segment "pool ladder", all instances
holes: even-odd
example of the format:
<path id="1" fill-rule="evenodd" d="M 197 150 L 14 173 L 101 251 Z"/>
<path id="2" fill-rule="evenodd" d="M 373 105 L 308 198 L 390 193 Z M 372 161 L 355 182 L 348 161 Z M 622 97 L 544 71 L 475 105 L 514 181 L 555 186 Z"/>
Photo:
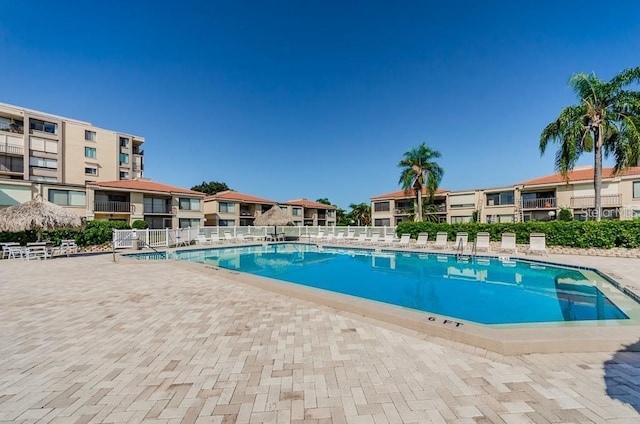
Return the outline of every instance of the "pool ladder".
<path id="1" fill-rule="evenodd" d="M 473 244 L 472 249 L 470 254 L 465 254 L 464 251 L 465 242 L 461 239 L 460 239 L 456 248 L 456 258 L 458 261 L 462 261 L 466 262 L 470 260 L 475 258 L 477 253 L 476 243 L 474 240 Z"/>

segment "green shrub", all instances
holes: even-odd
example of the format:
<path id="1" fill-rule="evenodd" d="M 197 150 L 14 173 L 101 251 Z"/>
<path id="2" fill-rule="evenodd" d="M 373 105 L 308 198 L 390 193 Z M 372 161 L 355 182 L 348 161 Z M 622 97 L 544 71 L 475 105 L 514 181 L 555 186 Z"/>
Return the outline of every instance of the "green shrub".
<path id="1" fill-rule="evenodd" d="M 470 240 L 474 240 L 478 232 L 488 232 L 492 241 L 500 241 L 503 232 L 512 232 L 516 234 L 516 243 L 527 244 L 531 233 L 537 232 L 546 234 L 546 245 L 551 246 L 560 246 L 582 248 L 602 248 L 607 249 L 615 247 L 634 248 L 640 247 L 640 220 L 621 221 L 605 220 L 599 222 L 591 221 L 564 221 L 558 220 L 545 222 L 499 223 L 488 224 L 478 223 L 466 223 L 456 224 L 421 222 L 405 222 L 398 224 L 396 231 L 398 236 L 408 233 L 415 239 L 420 232 L 427 232 L 430 240 L 435 240 L 437 232 L 447 232 L 450 241 L 455 240 L 456 232 L 468 232 Z"/>
<path id="2" fill-rule="evenodd" d="M 571 210 L 567 208 L 561 208 L 559 213 L 558 216 L 558 220 L 563 221 L 572 221 L 573 219 L 573 215 Z"/>
<path id="3" fill-rule="evenodd" d="M 146 221 L 142 220 L 136 220 L 132 223 L 131 228 L 134 229 L 146 229 L 148 228 L 148 224 Z"/>

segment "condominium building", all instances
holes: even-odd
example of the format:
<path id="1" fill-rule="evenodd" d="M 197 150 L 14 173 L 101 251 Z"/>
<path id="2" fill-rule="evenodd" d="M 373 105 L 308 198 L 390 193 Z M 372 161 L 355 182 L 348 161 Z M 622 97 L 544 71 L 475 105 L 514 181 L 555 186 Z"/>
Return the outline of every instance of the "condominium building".
<path id="1" fill-rule="evenodd" d="M 278 203 L 272 200 L 266 199 L 251 195 L 237 192 L 232 190 L 226 190 L 204 198 L 204 205 L 205 225 L 210 226 L 248 226 L 253 225 L 254 220 L 263 213 L 269 210 L 272 206 Z"/>
<path id="2" fill-rule="evenodd" d="M 281 204 L 281 207 L 286 207 L 286 211 L 293 217 L 293 222 L 295 226 L 336 226 L 336 206 L 312 201 L 303 198 L 301 199 L 290 200 Z"/>
<path id="3" fill-rule="evenodd" d="M 141 148 L 145 138 L 126 133 L 98 128 L 90 123 L 6 104 L 0 102 L 0 178 L 15 180 L 82 185 L 89 182 L 123 180 L 142 177 L 144 152 Z"/>
<path id="4" fill-rule="evenodd" d="M 592 167 L 578 167 L 568 173 L 566 178 L 558 173 L 529 180 L 508 186 L 460 191 L 449 191 L 441 189 L 435 194 L 433 204 L 426 209 L 426 213 L 432 216 L 433 220 L 451 223 L 469 222 L 474 220 L 485 223 L 499 222 L 544 221 L 556 219 L 561 209 L 567 209 L 571 211 L 575 219 L 588 220 L 594 217 L 595 197 L 593 185 L 594 171 Z M 633 167 L 615 175 L 612 168 L 603 168 L 601 201 L 603 219 L 632 219 L 640 216 L 640 167 Z M 415 213 L 415 191 L 398 191 L 377 196 L 371 198 L 372 221 L 375 226 L 396 225 L 401 222 L 414 219 Z"/>
<path id="5" fill-rule="evenodd" d="M 276 201 L 238 192 L 231 190 L 227 190 L 204 198 L 204 210 L 207 226 L 251 226 L 256 218 L 270 209 L 275 205 L 279 205 L 282 210 L 292 216 L 293 226 L 332 226 L 336 224 L 336 207 L 304 199 L 298 199 L 280 203 Z"/>
<path id="6" fill-rule="evenodd" d="M 153 228 L 170 228 L 202 225 L 204 221 L 202 206 L 203 193 L 159 183 L 143 178 L 144 163 L 143 138 L 132 134 L 98 128 L 90 123 L 6 104 L 0 103 L 0 208 L 15 205 L 32 199 L 35 194 L 39 194 L 50 201 L 66 208 L 89 220 L 119 220 L 131 223 L 136 220 L 144 220 Z"/>

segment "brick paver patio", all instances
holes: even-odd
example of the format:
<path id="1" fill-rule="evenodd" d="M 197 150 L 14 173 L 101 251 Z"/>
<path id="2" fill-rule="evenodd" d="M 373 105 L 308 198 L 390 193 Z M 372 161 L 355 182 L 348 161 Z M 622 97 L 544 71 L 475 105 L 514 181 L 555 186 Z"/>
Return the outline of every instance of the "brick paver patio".
<path id="1" fill-rule="evenodd" d="M 423 423 L 436 422 L 459 423 L 640 423 L 640 354 L 631 352 L 584 354 L 544 354 L 507 357 L 489 353 L 242 284 L 209 270 L 201 272 L 167 262 L 113 263 L 110 254 L 39 261 L 0 260 L 0 422 L 77 423 Z"/>

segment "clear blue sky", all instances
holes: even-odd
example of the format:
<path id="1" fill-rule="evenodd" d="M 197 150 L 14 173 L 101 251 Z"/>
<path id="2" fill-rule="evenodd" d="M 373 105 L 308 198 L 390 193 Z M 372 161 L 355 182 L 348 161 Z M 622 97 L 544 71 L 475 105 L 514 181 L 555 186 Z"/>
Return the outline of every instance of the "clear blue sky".
<path id="1" fill-rule="evenodd" d="M 160 1 L 0 1 L 0 101 L 86 121 L 103 128 L 145 136 L 145 177 L 187 188 L 204 181 L 223 181 L 235 190 L 280 201 L 303 197 L 313 200 L 324 197 L 346 210 L 350 203 L 368 202 L 371 196 L 399 189 L 397 164 L 405 151 L 423 142 L 441 152 L 445 172 L 442 187 L 454 190 L 507 185 L 553 172 L 554 150 L 540 158 L 538 143 L 540 132 L 564 107 L 577 101 L 566 83 L 573 72 L 593 72 L 605 80 L 623 69 L 640 65 L 640 2 L 635 0 L 605 1 L 437 1 Z"/>

